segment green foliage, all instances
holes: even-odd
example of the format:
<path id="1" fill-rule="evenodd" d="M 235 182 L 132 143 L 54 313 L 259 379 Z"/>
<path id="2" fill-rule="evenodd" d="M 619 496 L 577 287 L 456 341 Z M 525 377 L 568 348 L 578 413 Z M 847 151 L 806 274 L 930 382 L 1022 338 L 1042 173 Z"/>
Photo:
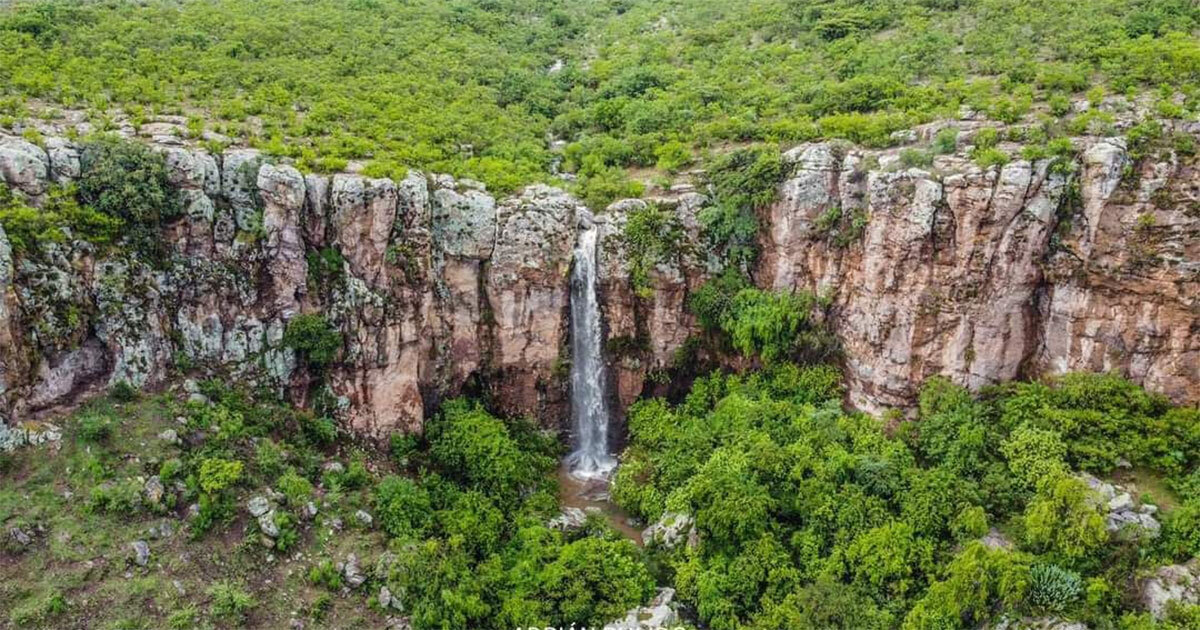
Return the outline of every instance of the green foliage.
<path id="1" fill-rule="evenodd" d="M 335 359 L 343 341 L 341 332 L 328 323 L 323 316 L 316 314 L 302 314 L 296 316 L 289 321 L 285 330 L 283 339 L 284 345 L 302 354 L 310 366 L 317 368 L 323 368 Z"/>
<path id="2" fill-rule="evenodd" d="M 211 598 L 211 611 L 214 617 L 233 622 L 243 619 L 250 610 L 254 608 L 255 604 L 254 598 L 239 585 L 227 580 L 220 580 L 213 584 L 208 591 Z"/>
<path id="3" fill-rule="evenodd" d="M 426 490 L 409 479 L 389 475 L 376 487 L 374 501 L 376 513 L 384 530 L 393 538 L 422 538 L 430 524 L 431 516 L 431 505 L 430 498 Z"/>
<path id="4" fill-rule="evenodd" d="M 85 442 L 99 444 L 107 442 L 112 437 L 114 421 L 110 416 L 100 413 L 89 413 L 78 419 L 75 431 L 77 438 Z"/>
<path id="5" fill-rule="evenodd" d="M 125 239 L 136 249 L 154 260 L 160 259 L 167 254 L 160 234 L 162 225 L 180 214 L 181 208 L 173 188 L 169 185 L 164 157 L 142 143 L 111 136 L 103 136 L 84 143 L 81 148 L 80 164 L 81 172 L 78 182 L 78 196 L 81 203 L 106 217 L 120 221 L 119 228 Z M 109 231 L 115 233 L 117 224 L 110 224 Z M 100 230 L 104 222 L 96 221 L 96 227 Z"/>
<path id="6" fill-rule="evenodd" d="M 304 506 L 313 496 L 313 486 L 307 479 L 297 474 L 295 470 L 289 469 L 276 482 L 277 489 L 284 495 L 287 505 L 297 508 Z"/>
<path id="7" fill-rule="evenodd" d="M 799 353 L 812 357 L 824 357 L 831 351 L 834 344 L 831 334 L 814 318 L 818 301 L 809 293 L 775 293 L 747 287 L 735 294 L 720 324 L 721 330 L 729 336 L 734 348 L 746 356 L 757 356 L 766 364 L 788 359 Z"/>
<path id="8" fill-rule="evenodd" d="M 657 204 L 649 204 L 628 212 L 627 220 L 622 233 L 622 241 L 626 248 L 630 267 L 630 277 L 636 293 L 647 298 L 651 290 L 649 275 L 656 265 L 674 261 L 680 254 L 680 243 L 683 239 L 683 229 L 678 220 L 670 209 Z"/>
<path id="9" fill-rule="evenodd" d="M 1082 580 L 1079 575 L 1055 565 L 1035 565 L 1030 571 L 1029 601 L 1036 609 L 1052 612 L 1062 612 L 1082 596 L 1083 588 Z"/>
<path id="10" fill-rule="evenodd" d="M 514 433 L 500 420 L 490 415 L 478 405 L 461 399 L 446 402 L 439 416 L 428 423 L 426 432 L 431 460 L 443 471 L 466 486 L 477 488 L 500 501 L 503 506 L 512 505 L 523 492 L 536 488 L 544 481 L 546 474 L 554 468 L 555 462 L 544 444 L 532 451 L 523 450 Z"/>
<path id="11" fill-rule="evenodd" d="M 1024 533 L 1027 544 L 1035 550 L 1051 553 L 1067 562 L 1078 562 L 1093 554 L 1109 540 L 1099 503 L 1086 483 L 1073 477 L 1054 475 L 1041 480 L 1039 490 L 1028 504 L 1023 519 Z"/>
<path id="12" fill-rule="evenodd" d="M 80 239 L 98 246 L 105 246 L 112 243 L 120 236 L 123 223 L 122 219 L 101 213 L 88 206 L 82 206 L 76 200 L 74 187 L 51 187 L 42 208 L 33 208 L 28 205 L 4 184 L 0 181 L 0 223 L 16 254 L 35 255 L 51 244 L 65 244 L 73 238 Z"/>
<path id="13" fill-rule="evenodd" d="M 778 185 L 788 173 L 778 151 L 770 148 L 756 147 L 737 150 L 722 156 L 709 166 L 707 177 L 714 203 L 701 210 L 699 217 L 705 238 L 720 256 L 731 265 L 745 269 L 757 259 L 758 210 L 774 201 Z"/>

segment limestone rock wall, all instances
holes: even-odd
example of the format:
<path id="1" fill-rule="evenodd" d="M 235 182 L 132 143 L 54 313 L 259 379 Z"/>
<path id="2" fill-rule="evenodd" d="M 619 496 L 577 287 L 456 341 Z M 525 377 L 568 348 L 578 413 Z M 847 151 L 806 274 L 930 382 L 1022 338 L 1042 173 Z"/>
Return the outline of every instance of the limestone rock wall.
<path id="1" fill-rule="evenodd" d="M 51 245 L 41 255 L 14 257 L 8 238 L 0 234 L 0 414 L 9 423 L 31 419 L 122 381 L 150 387 L 174 378 L 230 373 L 243 382 L 273 387 L 305 403 L 332 399 L 348 425 L 371 436 L 419 428 L 427 412 L 443 398 L 467 390 L 488 396 L 502 411 L 534 415 L 550 426 L 562 420 L 567 397 L 558 359 L 566 343 L 569 268 L 581 203 L 560 190 L 537 184 L 499 202 L 478 183 L 413 172 L 400 182 L 351 174 L 307 175 L 245 148 L 214 155 L 165 136 L 151 142 L 165 156 L 172 185 L 178 188 L 185 213 L 164 232 L 174 255 L 166 268 L 153 268 L 129 253 L 103 253 L 81 241 Z M 78 147 L 56 138 L 50 152 L 17 137 L 0 136 L 0 176 L 35 205 L 42 203 L 51 183 L 66 183 L 80 172 Z M 303 312 L 321 313 L 344 334 L 344 345 L 321 390 L 282 341 L 288 320 Z"/>
<path id="2" fill-rule="evenodd" d="M 167 267 L 153 267 L 127 253 L 105 253 L 82 241 L 50 244 L 36 257 L 14 255 L 8 237 L 0 237 L 0 416 L 13 425 L 123 381 L 149 387 L 177 378 L 220 374 L 275 388 L 301 403 L 333 405 L 348 425 L 369 436 L 416 429 L 443 398 L 465 392 L 485 396 L 502 412 L 531 415 L 549 427 L 566 421 L 571 254 L 586 208 L 564 191 L 539 184 L 498 200 L 476 182 L 412 171 L 400 182 L 355 174 L 309 175 L 246 148 L 213 155 L 161 131 L 167 121 L 146 141 L 163 153 L 185 212 L 162 234 L 174 255 Z M 1013 378 L 1078 370 L 1115 370 L 1179 401 L 1200 401 L 1200 177 L 1195 158 L 1167 150 L 1135 164 L 1122 138 L 1079 138 L 1077 164 L 1017 160 L 981 170 L 967 157 L 976 123 L 962 122 L 959 150 L 919 169 L 903 167 L 899 150 L 867 151 L 832 143 L 805 144 L 785 153 L 790 172 L 775 204 L 763 212 L 762 255 L 754 275 L 761 287 L 822 292 L 833 300 L 832 322 L 841 341 L 850 402 L 866 411 L 911 404 L 921 380 L 938 373 L 973 388 Z M 686 192 L 655 201 L 672 208 L 687 242 L 649 273 L 649 289 L 635 292 L 621 235 L 627 216 L 647 202 L 620 201 L 594 218 L 601 228 L 599 284 L 617 410 L 656 390 L 697 328 L 686 300 L 717 268 L 702 243 L 697 215 L 708 199 L 701 193 Z M 0 177 L 36 206 L 55 185 L 80 176 L 80 147 L 58 136 L 38 145 L 0 133 Z M 344 344 L 321 389 L 282 341 L 288 320 L 306 312 L 321 313 L 344 334 Z M 919 129 L 913 140 L 932 137 L 937 127 Z M 1200 139 L 1196 126 L 1176 128 Z"/>
<path id="3" fill-rule="evenodd" d="M 1194 160 L 1167 149 L 1134 165 L 1122 138 L 1078 139 L 1079 162 L 1054 166 L 1050 160 L 1020 160 L 983 170 L 966 158 L 972 134 L 966 133 L 959 154 L 937 157 L 927 169 L 902 167 L 897 151 L 859 151 L 828 143 L 803 145 L 785 154 L 792 169 L 778 200 L 764 215 L 763 255 L 757 275 L 760 284 L 782 290 L 803 289 L 831 294 L 835 305 L 832 321 L 843 346 L 851 403 L 866 410 L 911 404 L 921 380 L 939 373 L 973 389 L 1017 377 L 1085 370 L 1119 372 L 1178 401 L 1200 401 L 1200 176 Z M 862 217 L 861 236 L 840 242 L 829 216 Z M 1200 129 L 1180 127 L 1179 131 L 1200 137 Z"/>

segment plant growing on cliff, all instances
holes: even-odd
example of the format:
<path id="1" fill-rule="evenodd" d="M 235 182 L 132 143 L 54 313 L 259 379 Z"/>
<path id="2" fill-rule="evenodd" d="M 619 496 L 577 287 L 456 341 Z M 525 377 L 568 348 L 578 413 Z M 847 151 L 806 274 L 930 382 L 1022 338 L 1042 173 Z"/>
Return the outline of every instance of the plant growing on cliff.
<path id="1" fill-rule="evenodd" d="M 804 292 L 791 293 L 769 292 L 754 288 L 744 288 L 734 296 L 720 324 L 721 330 L 728 335 L 734 347 L 745 356 L 755 356 L 768 364 L 787 359 L 801 353 L 814 357 L 824 357 L 835 347 L 832 336 L 816 318 L 818 300 L 811 294 Z"/>
<path id="2" fill-rule="evenodd" d="M 15 253 L 22 255 L 38 254 L 49 243 L 67 243 L 72 237 L 100 246 L 107 246 L 119 237 L 123 223 L 119 218 L 109 216 L 76 202 L 75 188 L 55 186 L 51 187 L 41 208 L 31 207 L 0 181 L 0 223 Z"/>
<path id="3" fill-rule="evenodd" d="M 745 271 L 758 257 L 757 239 L 759 228 L 757 211 L 775 201 L 778 186 L 788 173 L 778 151 L 771 148 L 757 147 L 738 150 L 721 157 L 710 168 L 707 176 L 714 203 L 704 208 L 699 215 L 703 237 L 728 264 Z"/>
<path id="4" fill-rule="evenodd" d="M 671 261 L 680 255 L 680 244 L 683 239 L 683 228 L 670 209 L 657 204 L 647 204 L 628 213 L 627 220 L 622 233 L 622 241 L 626 249 L 630 266 L 630 280 L 637 295 L 644 298 L 650 297 L 651 290 L 649 274 L 657 265 Z"/>
<path id="5" fill-rule="evenodd" d="M 323 316 L 315 314 L 300 314 L 289 321 L 285 330 L 283 340 L 285 346 L 291 348 L 304 357 L 309 366 L 318 369 L 323 369 L 335 359 L 343 341 L 342 334 L 327 321 Z"/>
<path id="6" fill-rule="evenodd" d="M 78 195 L 81 203 L 102 214 L 120 220 L 124 237 L 134 248 L 154 261 L 161 261 L 167 252 L 160 231 L 164 223 L 180 215 L 181 207 L 176 194 L 169 184 L 166 165 L 163 156 L 141 143 L 112 136 L 102 136 L 82 144 L 80 163 L 81 172 L 78 182 Z"/>

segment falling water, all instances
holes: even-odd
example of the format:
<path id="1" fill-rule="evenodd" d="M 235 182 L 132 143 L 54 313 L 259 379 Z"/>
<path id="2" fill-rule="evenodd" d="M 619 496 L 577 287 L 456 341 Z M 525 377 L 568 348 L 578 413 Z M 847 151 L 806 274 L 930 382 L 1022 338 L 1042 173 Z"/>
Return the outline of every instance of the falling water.
<path id="1" fill-rule="evenodd" d="M 576 449 L 568 456 L 566 463 L 571 475 L 580 479 L 606 479 L 616 465 L 616 460 L 609 454 L 607 433 L 609 418 L 605 370 L 601 354 L 602 336 L 601 324 L 595 284 L 596 276 L 597 230 L 588 217 L 583 222 L 574 254 L 574 267 L 571 280 L 570 329 L 572 359 L 571 368 L 571 407 Z"/>

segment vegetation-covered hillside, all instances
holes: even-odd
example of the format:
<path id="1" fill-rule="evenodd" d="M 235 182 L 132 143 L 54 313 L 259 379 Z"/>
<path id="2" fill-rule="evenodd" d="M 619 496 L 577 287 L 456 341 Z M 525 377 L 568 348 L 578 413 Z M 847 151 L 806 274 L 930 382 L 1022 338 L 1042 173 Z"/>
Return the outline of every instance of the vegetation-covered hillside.
<path id="1" fill-rule="evenodd" d="M 412 166 L 477 177 L 501 192 L 549 175 L 560 166 L 582 177 L 582 187 L 603 199 L 636 192 L 619 168 L 651 165 L 669 173 L 686 167 L 708 148 L 753 141 L 794 142 L 817 137 L 845 138 L 871 145 L 886 145 L 894 132 L 968 106 L 995 120 L 1013 122 L 1032 112 L 1057 120 L 1073 115 L 1071 100 L 1112 94 L 1145 95 L 1146 106 L 1160 117 L 1191 116 L 1200 97 L 1200 46 L 1195 35 L 1200 11 L 1190 0 L 756 0 L 729 3 L 724 0 L 322 0 L 89 2 L 16 0 L 13 8 L 0 11 L 0 114 L 9 122 L 28 115 L 53 116 L 56 108 L 85 108 L 102 128 L 119 108 L 136 120 L 157 112 L 189 115 L 194 134 L 207 130 L 301 160 L 306 169 L 337 170 L 349 160 L 370 160 L 370 171 L 384 175 Z M 559 156 L 553 138 L 569 143 Z"/>

